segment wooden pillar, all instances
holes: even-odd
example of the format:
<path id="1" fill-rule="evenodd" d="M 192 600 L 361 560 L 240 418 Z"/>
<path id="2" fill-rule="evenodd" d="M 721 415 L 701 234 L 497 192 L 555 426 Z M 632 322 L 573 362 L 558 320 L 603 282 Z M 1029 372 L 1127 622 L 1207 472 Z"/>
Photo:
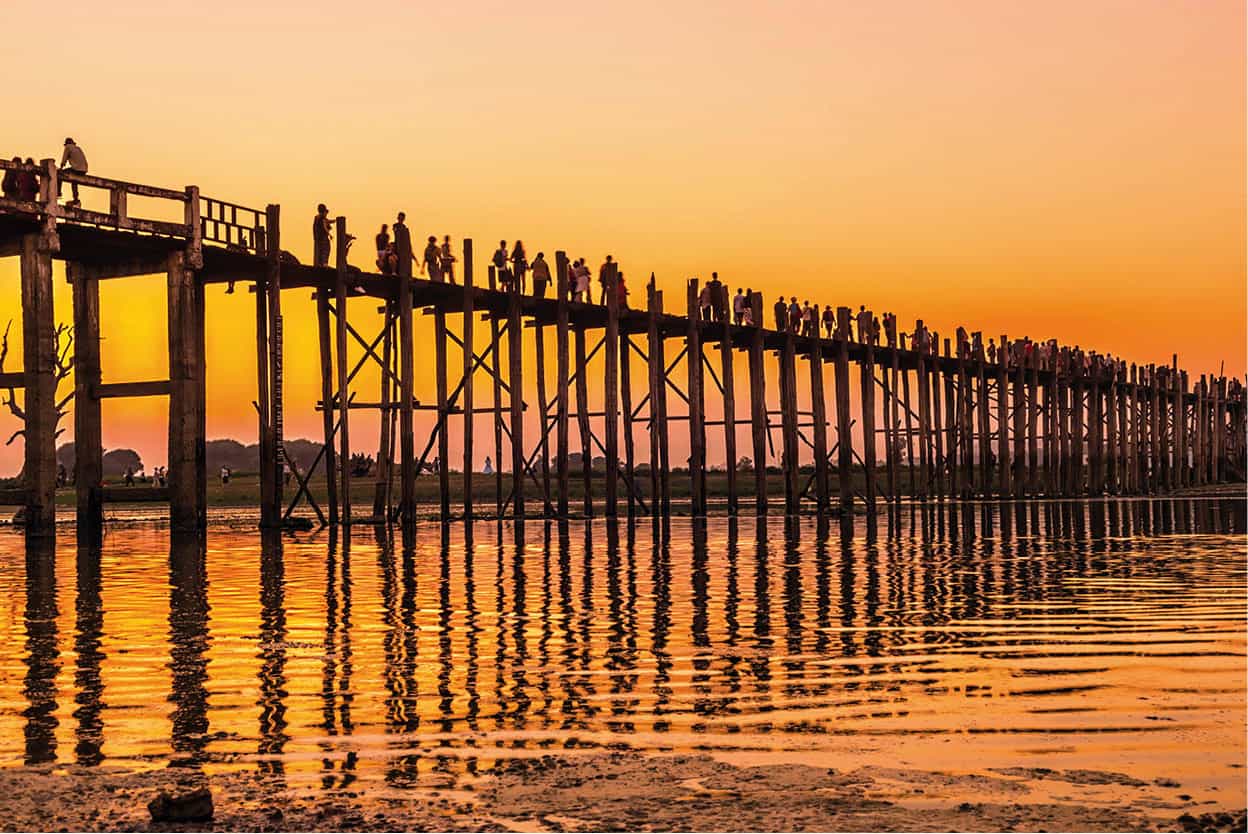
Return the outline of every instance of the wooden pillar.
<path id="1" fill-rule="evenodd" d="M 619 341 L 620 402 L 623 421 L 623 433 L 627 498 L 627 511 L 630 518 L 634 516 L 637 510 L 635 492 L 636 486 L 635 451 L 633 429 L 631 378 L 631 353 L 628 333 L 621 333 Z"/>
<path id="2" fill-rule="evenodd" d="M 335 425 L 334 373 L 333 354 L 327 289 L 321 286 L 316 293 L 322 410 L 322 422 L 324 449 L 323 464 L 325 468 L 329 524 L 335 525 L 339 524 L 338 476 L 337 457 L 334 445 Z M 262 372 L 257 376 L 260 383 L 261 429 L 261 471 L 265 472 L 266 449 L 271 455 L 271 447 L 266 446 L 265 438 L 267 434 L 265 403 L 267 399 L 266 374 Z M 257 307 L 261 306 L 264 294 L 257 290 Z M 258 328 L 262 325 L 264 317 L 261 313 L 258 317 Z M 258 333 L 258 341 L 265 341 L 263 333 Z M 262 492 L 264 479 L 262 475 Z M 265 503 L 262 497 L 262 508 Z M 410 347 L 410 332 L 408 342 Z"/>
<path id="3" fill-rule="evenodd" d="M 1099 495 L 1102 491 L 1103 467 L 1102 408 L 1099 367 L 1094 364 L 1088 377 L 1087 392 L 1088 453 L 1089 467 L 1088 494 Z"/>
<path id="4" fill-rule="evenodd" d="M 606 325 L 604 352 L 604 442 L 606 462 L 605 483 L 605 515 L 613 519 L 618 513 L 618 483 L 619 473 L 618 428 L 619 391 L 618 384 L 619 344 L 617 274 L 616 266 L 612 262 L 605 271 Z"/>
<path id="5" fill-rule="evenodd" d="M 496 515 L 501 518 L 503 514 L 503 484 L 502 443 L 503 427 L 501 408 L 502 391 L 501 380 L 501 351 L 498 318 L 495 311 L 491 309 L 490 316 L 491 344 L 492 398 L 494 446 L 495 498 Z M 491 265 L 488 269 L 488 285 L 492 294 L 495 290 L 497 278 L 495 268 Z"/>
<path id="6" fill-rule="evenodd" d="M 575 330 L 576 374 L 576 389 L 577 419 L 581 450 L 583 487 L 583 512 L 585 519 L 593 516 L 592 472 L 592 455 L 590 435 L 587 376 L 587 360 L 585 328 L 578 325 Z"/>
<path id="7" fill-rule="evenodd" d="M 660 514 L 659 434 L 660 430 L 657 406 L 660 386 L 664 385 L 662 378 L 665 367 L 661 341 L 658 334 L 658 322 L 655 305 L 656 295 L 655 279 L 653 273 L 646 288 L 647 296 L 647 370 L 649 414 L 649 472 L 651 511 L 656 516 Z"/>
<path id="8" fill-rule="evenodd" d="M 510 436 L 512 457 L 513 495 L 513 510 L 515 519 L 523 519 L 525 515 L 524 481 L 525 467 L 523 420 L 524 403 L 523 398 L 521 305 L 521 297 L 518 285 L 514 285 L 508 301 L 509 373 Z"/>
<path id="9" fill-rule="evenodd" d="M 1215 378 L 1212 383 L 1212 401 L 1211 410 L 1212 414 L 1211 441 L 1212 483 L 1222 483 L 1226 473 L 1224 457 L 1225 407 L 1225 382 L 1223 378 Z"/>
<path id="10" fill-rule="evenodd" d="M 269 357 L 269 324 L 267 282 L 269 277 L 266 273 L 266 277 L 257 281 L 255 287 L 255 326 L 257 366 L 257 395 L 259 460 L 258 467 L 260 502 L 260 527 L 270 528 L 280 525 L 280 516 L 273 515 L 276 456 L 276 441 L 272 423 L 272 410 L 270 386 L 271 365 Z M 336 507 L 330 517 L 336 519 Z"/>
<path id="11" fill-rule="evenodd" d="M 750 336 L 748 359 L 750 383 L 751 425 L 752 452 L 755 481 L 755 506 L 757 515 L 765 515 L 768 507 L 767 487 L 766 444 L 768 420 L 766 398 L 765 375 L 764 330 L 762 323 L 762 293 L 752 293 L 750 298 L 753 326 Z"/>
<path id="12" fill-rule="evenodd" d="M 958 411 L 958 398 L 954 383 L 955 374 L 942 369 L 945 402 L 946 440 L 946 463 L 948 471 L 948 494 L 950 498 L 959 497 L 961 488 L 961 474 L 958 466 L 960 457 L 958 429 L 959 424 Z M 949 340 L 945 340 L 945 356 L 950 357 Z"/>
<path id="13" fill-rule="evenodd" d="M 418 475 L 414 444 L 413 408 L 414 392 L 414 355 L 412 291 L 412 255 L 409 236 L 405 228 L 403 235 L 396 233 L 395 238 L 398 260 L 398 271 L 396 281 L 398 288 L 399 350 L 400 381 L 399 386 L 400 488 L 400 517 L 404 525 L 413 525 L 416 519 L 415 481 Z M 348 462 L 343 460 L 344 471 Z M 344 390 L 340 395 L 347 396 Z"/>
<path id="14" fill-rule="evenodd" d="M 203 432 L 204 382 L 202 374 L 203 330 L 203 294 L 197 283 L 195 273 L 186 264 L 184 252 L 170 253 L 168 261 L 168 336 L 170 381 L 168 455 L 171 528 L 178 530 L 193 530 L 206 525 L 205 507 L 200 503 L 199 470 L 205 444 Z"/>
<path id="15" fill-rule="evenodd" d="M 1107 368 L 1107 376 L 1104 396 L 1105 400 L 1106 472 L 1103 487 L 1112 494 L 1120 494 L 1120 464 L 1119 445 L 1120 435 L 1118 421 L 1117 373 L 1115 367 L 1111 366 Z"/>
<path id="16" fill-rule="evenodd" d="M 853 504 L 852 477 L 852 448 L 850 410 L 848 342 L 851 324 L 849 307 L 837 307 L 837 317 L 835 355 L 834 363 L 837 423 L 839 507 L 843 516 L 851 515 Z"/>
<path id="17" fill-rule="evenodd" d="M 913 411 L 911 406 L 909 370 L 901 370 L 902 400 L 904 408 L 906 460 L 910 495 L 914 497 L 920 494 L 916 488 L 916 472 L 917 466 L 914 454 L 914 440 Z"/>
<path id="18" fill-rule="evenodd" d="M 475 409 L 474 403 L 475 349 L 474 335 L 475 321 L 475 302 L 473 240 L 463 239 L 463 385 L 462 396 L 463 418 L 463 518 L 471 520 L 474 510 L 473 479 L 475 464 L 474 435 Z"/>
<path id="19" fill-rule="evenodd" d="M 1007 335 L 1001 334 L 999 343 L 997 373 L 997 438 L 998 494 L 1003 498 L 1012 495 L 1009 435 L 1008 373 L 1009 367 L 1009 352 Z"/>
<path id="20" fill-rule="evenodd" d="M 1057 423 L 1056 427 L 1058 447 L 1058 482 L 1057 494 L 1063 496 L 1069 495 L 1071 480 L 1069 401 L 1070 354 L 1068 349 L 1062 348 L 1060 354 L 1061 358 L 1060 363 L 1061 371 L 1056 372 L 1057 399 L 1055 406 Z"/>
<path id="21" fill-rule="evenodd" d="M 377 476 L 374 488 L 373 519 L 375 523 L 385 523 L 389 517 L 390 492 L 392 478 L 394 438 L 392 434 L 394 423 L 393 417 L 397 403 L 397 394 L 389 371 L 394 365 L 394 302 L 387 301 L 382 310 L 384 315 L 382 353 L 382 371 L 380 381 L 380 419 L 379 444 L 376 462 Z M 322 411 L 323 418 L 327 416 L 332 420 L 332 410 L 325 407 Z"/>
<path id="22" fill-rule="evenodd" d="M 933 478 L 935 495 L 942 498 L 945 494 L 946 452 L 944 446 L 944 430 L 942 426 L 942 372 L 939 354 L 939 337 L 934 332 L 931 337 L 933 345 L 936 349 L 931 358 L 929 388 L 931 399 L 930 415 L 932 422 L 931 430 L 934 443 Z"/>
<path id="23" fill-rule="evenodd" d="M 1172 434 L 1173 449 L 1172 488 L 1181 488 L 1187 485 L 1187 439 L 1185 399 L 1186 382 L 1184 373 L 1177 369 L 1177 356 L 1171 378 L 1172 392 L 1173 429 Z"/>
<path id="24" fill-rule="evenodd" d="M 876 508 L 876 459 L 875 364 L 873 339 L 869 334 L 864 339 L 864 358 L 859 368 L 862 418 L 863 452 L 863 463 L 865 479 L 865 499 L 868 515 L 874 515 Z M 872 331 L 871 323 L 873 319 L 871 311 L 862 311 L 865 327 L 860 324 L 859 329 L 860 338 Z"/>
<path id="25" fill-rule="evenodd" d="M 339 217 L 336 221 L 337 239 L 336 243 L 337 269 L 335 284 L 336 330 L 336 347 L 339 420 L 338 436 L 339 440 L 341 523 L 348 525 L 352 524 L 351 487 L 351 451 L 349 431 L 349 404 L 347 306 L 346 249 L 346 231 L 345 218 Z"/>
<path id="26" fill-rule="evenodd" d="M 1028 466 L 1027 493 L 1033 497 L 1039 493 L 1039 485 L 1038 472 L 1039 468 L 1038 423 L 1039 412 L 1037 355 L 1034 349 L 1028 363 L 1027 374 L 1027 455 Z"/>
<path id="27" fill-rule="evenodd" d="M 544 325 L 539 316 L 534 322 L 535 350 L 535 370 L 539 423 L 539 450 L 543 497 L 543 515 L 549 515 L 553 509 L 550 471 L 548 403 L 546 385 L 544 335 Z"/>
<path id="28" fill-rule="evenodd" d="M 1132 491 L 1136 494 L 1142 494 L 1147 491 L 1140 459 L 1144 449 L 1144 423 L 1139 396 L 1138 377 L 1140 369 L 1133 363 L 1130 369 L 1130 382 L 1127 390 L 1130 407 L 1131 426 L 1129 452 L 1129 462 Z"/>
<path id="29" fill-rule="evenodd" d="M 820 512 L 826 512 L 830 507 L 830 490 L 828 464 L 826 405 L 824 388 L 823 355 L 823 341 L 816 333 L 809 356 L 811 384 L 811 407 L 814 427 L 812 432 L 817 506 Z"/>
<path id="30" fill-rule="evenodd" d="M 987 371 L 981 337 L 980 346 L 975 357 L 977 422 L 978 427 L 979 483 L 979 494 L 986 499 L 992 495 L 992 475 L 990 454 L 991 444 Z"/>
<path id="31" fill-rule="evenodd" d="M 567 518 L 569 507 L 569 423 L 568 394 L 570 376 L 569 369 L 568 312 L 568 259 L 565 251 L 559 250 L 556 254 L 556 346 L 557 358 L 556 421 L 556 457 L 558 492 L 557 514 L 561 518 Z"/>
<path id="32" fill-rule="evenodd" d="M 1013 495 L 1018 498 L 1026 495 L 1027 484 L 1025 440 L 1026 440 L 1025 363 L 1022 347 L 1020 344 L 1013 382 L 1012 399 L 1011 407 L 1013 420 L 1012 431 L 1014 468 L 1013 477 Z"/>
<path id="33" fill-rule="evenodd" d="M 284 434 L 283 318 L 281 311 L 281 266 L 280 207 L 271 203 L 266 208 L 266 234 L 267 278 L 265 289 L 267 294 L 269 401 L 268 417 L 272 444 L 272 461 L 269 475 L 272 480 L 270 516 L 278 525 L 282 520 L 285 465 Z M 207 479 L 205 454 L 201 467 L 201 502 L 206 508 L 206 491 Z M 197 214 L 199 201 L 197 189 L 187 206 Z M 204 419 L 207 409 L 201 409 L 200 420 Z M 346 247 L 340 240 L 341 251 L 345 253 Z M 199 228 L 198 219 L 191 228 Z M 202 254 L 198 262 L 202 267 Z M 201 284 L 198 291 L 202 294 L 203 289 Z M 345 265 L 345 254 L 341 257 Z"/>
<path id="34" fill-rule="evenodd" d="M 666 367 L 665 332 L 659 332 L 657 350 L 660 375 L 657 402 L 656 400 L 659 431 L 659 455 L 661 508 L 664 515 L 670 514 L 671 498 L 671 474 L 668 423 L 668 380 Z M 664 296 L 662 290 L 655 290 L 655 314 L 662 317 L 664 309 Z"/>
<path id="35" fill-rule="evenodd" d="M 77 503 L 77 522 L 80 535 L 103 525 L 103 511 L 101 485 L 103 479 L 101 405 L 95 391 L 101 380 L 99 305 L 99 287 L 97 279 L 71 263 L 66 265 L 72 283 L 74 327 L 74 368 L 75 390 L 73 403 L 74 433 L 75 484 Z"/>
<path id="36" fill-rule="evenodd" d="M 1150 425 L 1150 461 L 1149 465 L 1150 475 L 1150 491 L 1155 494 L 1161 491 L 1165 486 L 1161 471 L 1162 448 L 1161 434 L 1163 426 L 1160 410 L 1160 396 L 1157 369 L 1156 365 L 1150 364 L 1149 369 L 1147 390 L 1149 399 Z"/>
<path id="37" fill-rule="evenodd" d="M 1071 440 L 1071 458 L 1069 494 L 1073 496 L 1083 495 L 1085 490 L 1084 467 L 1084 439 L 1085 435 L 1084 402 L 1084 370 L 1081 363 L 1081 357 L 1077 354 L 1072 354 L 1073 364 L 1069 413 Z"/>
<path id="38" fill-rule="evenodd" d="M 43 236 L 31 233 L 22 237 L 20 261 L 23 328 L 23 381 L 25 397 L 24 448 L 25 527 L 27 535 L 53 535 L 55 528 L 55 498 L 57 465 L 55 454 L 57 413 L 56 404 L 56 349 L 53 298 L 52 255 Z"/>
<path id="39" fill-rule="evenodd" d="M 698 281 L 690 279 L 687 286 L 688 325 L 687 330 L 687 354 L 689 413 L 689 440 L 690 450 L 689 467 L 691 479 L 691 513 L 696 516 L 706 514 L 705 477 L 705 446 L 703 380 L 700 313 L 698 305 Z"/>
<path id="40" fill-rule="evenodd" d="M 735 398 L 733 326 L 730 320 L 730 314 L 726 314 L 722 326 L 722 339 L 720 343 L 723 396 L 723 408 L 724 436 L 729 514 L 734 516 L 738 513 L 739 501 L 737 482 L 737 462 Z"/>
<path id="41" fill-rule="evenodd" d="M 889 366 L 885 396 L 885 402 L 887 426 L 886 445 L 886 474 L 889 499 L 894 503 L 899 500 L 899 479 L 898 475 L 899 457 L 899 436 L 898 379 L 900 371 L 899 356 L 895 341 L 888 346 Z"/>
<path id="42" fill-rule="evenodd" d="M 799 513 L 801 499 L 798 436 L 798 415 L 796 385 L 795 334 L 787 332 L 780 358 L 780 389 L 782 420 L 783 471 L 785 482 L 786 514 Z"/>
<path id="43" fill-rule="evenodd" d="M 445 522 L 450 516 L 449 451 L 449 426 L 448 379 L 447 362 L 448 364 L 446 313 L 441 307 L 436 307 L 434 313 L 435 380 L 438 414 L 436 430 L 438 439 L 438 474 L 440 519 Z"/>
<path id="44" fill-rule="evenodd" d="M 1193 450 L 1193 485 L 1202 486 L 1206 482 L 1205 453 L 1206 423 L 1205 396 L 1206 388 L 1205 377 L 1203 373 L 1194 385 Z"/>

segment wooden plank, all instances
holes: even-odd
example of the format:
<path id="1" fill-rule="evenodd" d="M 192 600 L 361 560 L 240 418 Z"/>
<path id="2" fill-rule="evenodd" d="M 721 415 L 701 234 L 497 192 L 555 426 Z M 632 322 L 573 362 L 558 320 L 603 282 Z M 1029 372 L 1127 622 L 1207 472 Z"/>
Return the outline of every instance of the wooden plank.
<path id="1" fill-rule="evenodd" d="M 852 450 L 850 404 L 848 342 L 851 322 L 849 307 L 837 307 L 834 363 L 837 431 L 839 506 L 843 516 L 852 512 L 853 503 L 852 480 Z"/>
<path id="2" fill-rule="evenodd" d="M 87 395 L 100 400 L 114 398 L 133 398 L 153 396 L 166 396 L 170 394 L 171 384 L 169 380 L 155 380 L 151 381 L 116 383 L 95 383 Z"/>
<path id="3" fill-rule="evenodd" d="M 472 239 L 466 237 L 463 241 L 463 342 L 462 347 L 463 359 L 462 382 L 463 434 L 463 513 L 465 519 L 472 519 L 474 512 L 473 478 L 475 466 L 474 433 L 474 406 L 475 348 L 474 336 L 475 314 L 474 255 Z"/>
<path id="4" fill-rule="evenodd" d="M 0 389 L 19 389 L 24 388 L 25 382 L 25 376 L 24 371 L 12 371 L 8 372 L 0 372 Z"/>
<path id="5" fill-rule="evenodd" d="M 705 475 L 705 451 L 704 402 L 702 386 L 703 378 L 703 357 L 701 343 L 701 320 L 698 302 L 698 283 L 696 279 L 690 279 L 687 284 L 687 304 L 688 320 L 686 333 L 689 410 L 689 442 L 690 450 L 689 469 L 691 480 L 691 513 L 695 516 L 706 514 Z"/>
<path id="6" fill-rule="evenodd" d="M 865 478 L 865 500 L 868 514 L 874 514 L 876 510 L 876 423 L 875 390 L 875 368 L 874 339 L 869 335 L 863 341 L 863 358 L 859 366 L 860 378 L 860 401 L 862 413 L 863 455 L 863 466 Z M 865 310 L 860 312 L 859 334 L 871 333 L 873 316 L 871 311 Z"/>
<path id="7" fill-rule="evenodd" d="M 616 517 L 618 510 L 618 486 L 619 468 L 618 435 L 619 384 L 618 377 L 619 355 L 619 315 L 617 289 L 617 272 L 614 262 L 605 270 L 604 283 L 607 315 L 605 337 L 603 386 L 604 390 L 604 430 L 606 467 L 605 478 L 605 512 L 608 518 Z"/>
<path id="8" fill-rule="evenodd" d="M 316 293 L 321 391 L 322 403 L 326 404 L 322 411 L 322 425 L 329 525 L 337 525 L 339 521 L 338 476 L 337 456 L 334 445 L 335 426 L 334 409 L 334 381 L 332 341 L 329 315 L 328 292 L 327 288 L 319 288 Z M 263 417 L 265 410 L 262 405 L 262 429 L 265 421 Z M 265 451 L 263 443 L 260 451 L 263 459 Z"/>
<path id="9" fill-rule="evenodd" d="M 583 489 L 583 513 L 585 518 L 591 518 L 593 514 L 592 465 L 588 398 L 586 344 L 586 336 L 584 327 L 578 325 L 574 331 L 575 350 L 576 354 L 575 387 L 578 433 L 580 441 Z"/>
<path id="10" fill-rule="evenodd" d="M 827 424 L 823 364 L 823 340 L 815 336 L 809 358 L 811 386 L 812 440 L 815 469 L 815 482 L 817 507 L 820 512 L 826 512 L 830 507 L 830 491 L 827 440 Z"/>
<path id="11" fill-rule="evenodd" d="M 719 347 L 721 355 L 721 382 L 722 388 L 726 485 L 728 496 L 728 514 L 734 516 L 738 514 L 739 504 L 737 473 L 736 412 L 735 406 L 734 349 L 732 334 L 731 314 L 726 314 L 722 323 L 722 337 Z"/>
<path id="12" fill-rule="evenodd" d="M 197 297 L 194 273 L 186 267 L 183 252 L 170 253 L 167 278 L 169 370 L 170 380 L 168 453 L 170 512 L 171 527 L 176 530 L 194 530 L 206 525 L 205 508 L 199 505 L 197 452 L 205 444 L 201 433 L 203 400 L 200 394 L 204 380 L 197 377 L 200 364 L 197 354 L 202 343 L 203 312 L 196 307 L 202 296 Z"/>
<path id="13" fill-rule="evenodd" d="M 756 514 L 766 515 L 768 507 L 766 462 L 767 412 L 765 377 L 764 332 L 762 324 L 763 306 L 761 293 L 752 293 L 750 301 L 754 326 L 750 336 L 748 357 L 750 384 L 752 460 L 755 479 L 755 496 Z"/>
<path id="14" fill-rule="evenodd" d="M 524 477 L 525 473 L 524 435 L 523 371 L 522 354 L 521 299 L 517 285 L 509 296 L 508 311 L 509 370 L 510 442 L 512 457 L 512 488 L 514 517 L 519 521 L 525 517 Z"/>
<path id="15" fill-rule="evenodd" d="M 557 369 L 556 407 L 556 449 L 558 496 L 558 506 L 557 513 L 560 518 L 566 518 L 569 512 L 570 481 L 569 476 L 569 421 L 568 392 L 570 375 L 569 370 L 568 310 L 569 296 L 569 265 L 566 252 L 560 249 L 556 254 L 556 355 Z"/>
<path id="16" fill-rule="evenodd" d="M 75 376 L 74 431 L 75 484 L 78 530 L 82 533 L 98 528 L 103 522 L 101 490 L 103 479 L 102 457 L 103 453 L 101 403 L 89 393 L 99 382 L 101 374 L 100 353 L 99 282 L 82 274 L 75 263 L 67 264 L 72 285 L 74 329 L 74 372 Z"/>
<path id="17" fill-rule="evenodd" d="M 351 451 L 349 425 L 349 398 L 347 320 L 348 313 L 345 244 L 346 233 L 345 218 L 339 217 L 337 221 L 337 268 L 335 278 L 335 302 L 336 362 L 339 413 L 338 418 L 338 430 L 340 473 L 340 498 L 341 504 L 340 519 L 342 524 L 350 525 L 352 521 L 351 464 Z"/>

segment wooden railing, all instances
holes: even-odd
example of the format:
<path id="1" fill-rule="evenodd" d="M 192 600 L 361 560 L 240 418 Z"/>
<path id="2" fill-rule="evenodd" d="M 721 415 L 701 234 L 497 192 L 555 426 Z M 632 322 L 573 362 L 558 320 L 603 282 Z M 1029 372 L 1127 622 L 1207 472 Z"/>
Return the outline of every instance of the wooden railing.
<path id="1" fill-rule="evenodd" d="M 259 254 L 265 253 L 266 244 L 266 212 L 211 198 L 203 197 L 201 201 L 201 232 L 203 240 L 224 245 L 228 248 L 236 248 Z"/>

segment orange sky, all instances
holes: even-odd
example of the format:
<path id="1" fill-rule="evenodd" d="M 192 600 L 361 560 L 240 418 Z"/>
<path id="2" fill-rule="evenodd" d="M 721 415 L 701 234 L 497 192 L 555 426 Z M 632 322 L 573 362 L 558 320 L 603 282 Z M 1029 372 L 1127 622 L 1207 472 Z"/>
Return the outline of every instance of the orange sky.
<path id="1" fill-rule="evenodd" d="M 57 156 L 64 135 L 75 135 L 100 175 L 167 186 L 199 185 L 204 194 L 256 206 L 283 205 L 283 245 L 308 258 L 311 210 L 322 199 L 363 238 L 404 208 L 414 232 L 473 237 L 483 254 L 500 237 L 525 239 L 531 252 L 563 248 L 597 263 L 610 250 L 635 282 L 655 270 L 672 303 L 687 276 L 719 270 L 732 286 L 795 291 L 818 302 L 896 311 L 902 322 L 1063 340 L 1139 361 L 1167 361 L 1174 350 L 1190 371 L 1245 372 L 1245 16 L 1242 2 L 1000 2 L 632 3 L 611 8 L 572 2 L 417 4 L 407 2 L 170 4 L 129 0 L 85 5 L 57 18 L 55 58 L 47 56 L 47 5 L 18 0 L 5 5 L 5 29 L 33 34 L 9 40 L 4 155 Z M 255 438 L 252 310 L 249 295 L 209 297 L 209 437 Z M 165 376 L 163 278 L 108 282 L 102 295 L 105 382 Z M 305 293 L 286 293 L 288 438 L 319 433 L 314 318 Z M 105 446 L 138 448 L 148 465 L 164 462 L 165 400 L 105 403 Z M 0 262 L 0 319 L 19 318 L 17 259 Z M 0 473 L 20 467 L 20 441 L 0 449 Z M 58 320 L 69 320 L 69 289 L 58 279 Z M 362 416 L 357 447 L 376 446 Z M 15 331 L 9 368 L 19 367 L 20 341 Z M 17 422 L 0 413 L 5 438 Z"/>

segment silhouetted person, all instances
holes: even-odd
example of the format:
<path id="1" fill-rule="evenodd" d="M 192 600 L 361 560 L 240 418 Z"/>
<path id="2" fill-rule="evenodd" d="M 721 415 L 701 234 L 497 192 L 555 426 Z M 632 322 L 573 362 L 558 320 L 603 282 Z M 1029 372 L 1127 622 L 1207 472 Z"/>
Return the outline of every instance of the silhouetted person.
<path id="1" fill-rule="evenodd" d="M 442 271 L 445 281 L 452 284 L 456 283 L 454 276 L 454 264 L 457 260 L 452 251 L 450 236 L 445 234 L 441 247 L 440 256 Z"/>
<path id="2" fill-rule="evenodd" d="M 709 323 L 712 319 L 713 294 L 711 285 L 708 283 L 699 290 L 698 301 L 699 313 L 702 321 Z"/>
<path id="3" fill-rule="evenodd" d="M 713 321 L 718 322 L 722 321 L 723 315 L 723 310 L 720 297 L 723 286 L 719 280 L 716 272 L 712 272 L 712 277 L 705 288 L 709 291 L 709 299 L 711 311 L 711 317 Z"/>
<path id="4" fill-rule="evenodd" d="M 402 277 L 410 277 L 412 253 L 410 232 L 405 223 L 406 216 L 404 212 L 399 212 L 392 229 L 394 237 L 393 247 L 394 253 L 394 273 Z"/>
<path id="5" fill-rule="evenodd" d="M 379 270 L 384 273 L 387 272 L 386 264 L 390 247 L 390 239 L 389 228 L 387 224 L 382 224 L 380 231 L 375 237 L 375 246 L 377 254 L 377 258 L 376 263 Z"/>
<path id="6" fill-rule="evenodd" d="M 535 297 L 544 298 L 546 293 L 546 289 L 551 281 L 551 276 L 549 264 L 544 257 L 544 253 L 539 252 L 536 257 L 531 267 L 533 283 L 533 293 Z"/>
<path id="7" fill-rule="evenodd" d="M 591 273 L 590 269 L 585 262 L 583 258 L 577 260 L 574 271 L 573 294 L 573 301 L 588 303 L 591 301 L 590 289 Z"/>
<path id="8" fill-rule="evenodd" d="M 314 267 L 325 267 L 329 265 L 330 247 L 330 231 L 331 225 L 326 204 L 318 204 L 317 213 L 314 218 L 312 230 L 314 246 Z"/>
<path id="9" fill-rule="evenodd" d="M 12 159 L 13 167 L 5 170 L 0 191 L 5 199 L 16 200 L 19 198 L 18 178 L 22 165 L 20 157 L 16 156 Z"/>
<path id="10" fill-rule="evenodd" d="M 441 282 L 442 280 L 442 274 L 440 258 L 440 251 L 435 236 L 431 235 L 427 239 L 427 244 L 424 251 L 422 262 L 422 272 L 425 272 L 431 280 Z"/>
<path id="11" fill-rule="evenodd" d="M 622 272 L 616 275 L 616 282 L 617 304 L 619 310 L 628 309 L 628 300 L 627 302 L 628 291 L 625 282 L 625 277 Z"/>
<path id="12" fill-rule="evenodd" d="M 742 289 L 738 288 L 737 292 L 733 300 L 733 320 L 735 324 L 739 326 L 743 324 L 746 310 L 749 305 L 748 299 L 744 294 Z"/>
<path id="13" fill-rule="evenodd" d="M 85 154 L 72 138 L 66 137 L 60 165 L 61 169 L 83 174 L 88 173 L 88 162 Z M 73 197 L 71 205 L 79 205 L 79 192 L 78 183 L 71 183 Z"/>
<path id="14" fill-rule="evenodd" d="M 611 255 L 607 255 L 604 262 L 600 267 L 598 278 L 600 285 L 600 304 L 605 305 L 606 303 L 607 279 L 606 280 L 607 273 L 613 263 L 613 259 Z"/>
<path id="15" fill-rule="evenodd" d="M 507 271 L 507 265 L 509 257 L 505 240 L 500 240 L 499 247 L 494 253 L 492 257 L 492 263 L 495 268 L 497 276 L 500 282 L 504 280 L 503 276 Z"/>
<path id="16" fill-rule="evenodd" d="M 793 296 L 788 307 L 788 331 L 795 334 L 799 332 L 802 310 L 795 296 Z"/>
<path id="17" fill-rule="evenodd" d="M 18 196 L 21 201 L 33 202 L 38 199 L 40 190 L 36 167 L 33 159 L 28 157 L 17 177 Z"/>
<path id="18" fill-rule="evenodd" d="M 522 242 L 517 240 L 514 245 L 510 258 L 512 265 L 514 287 L 517 292 L 524 293 L 526 286 L 526 276 L 528 269 L 527 255 Z"/>
<path id="19" fill-rule="evenodd" d="M 824 305 L 822 313 L 822 319 L 823 327 L 826 333 L 826 338 L 831 339 L 835 328 L 835 313 L 833 309 L 830 305 Z"/>
<path id="20" fill-rule="evenodd" d="M 782 332 L 787 329 L 787 325 L 788 307 L 783 296 L 780 296 L 774 306 L 774 311 L 776 326 L 776 330 Z"/>

